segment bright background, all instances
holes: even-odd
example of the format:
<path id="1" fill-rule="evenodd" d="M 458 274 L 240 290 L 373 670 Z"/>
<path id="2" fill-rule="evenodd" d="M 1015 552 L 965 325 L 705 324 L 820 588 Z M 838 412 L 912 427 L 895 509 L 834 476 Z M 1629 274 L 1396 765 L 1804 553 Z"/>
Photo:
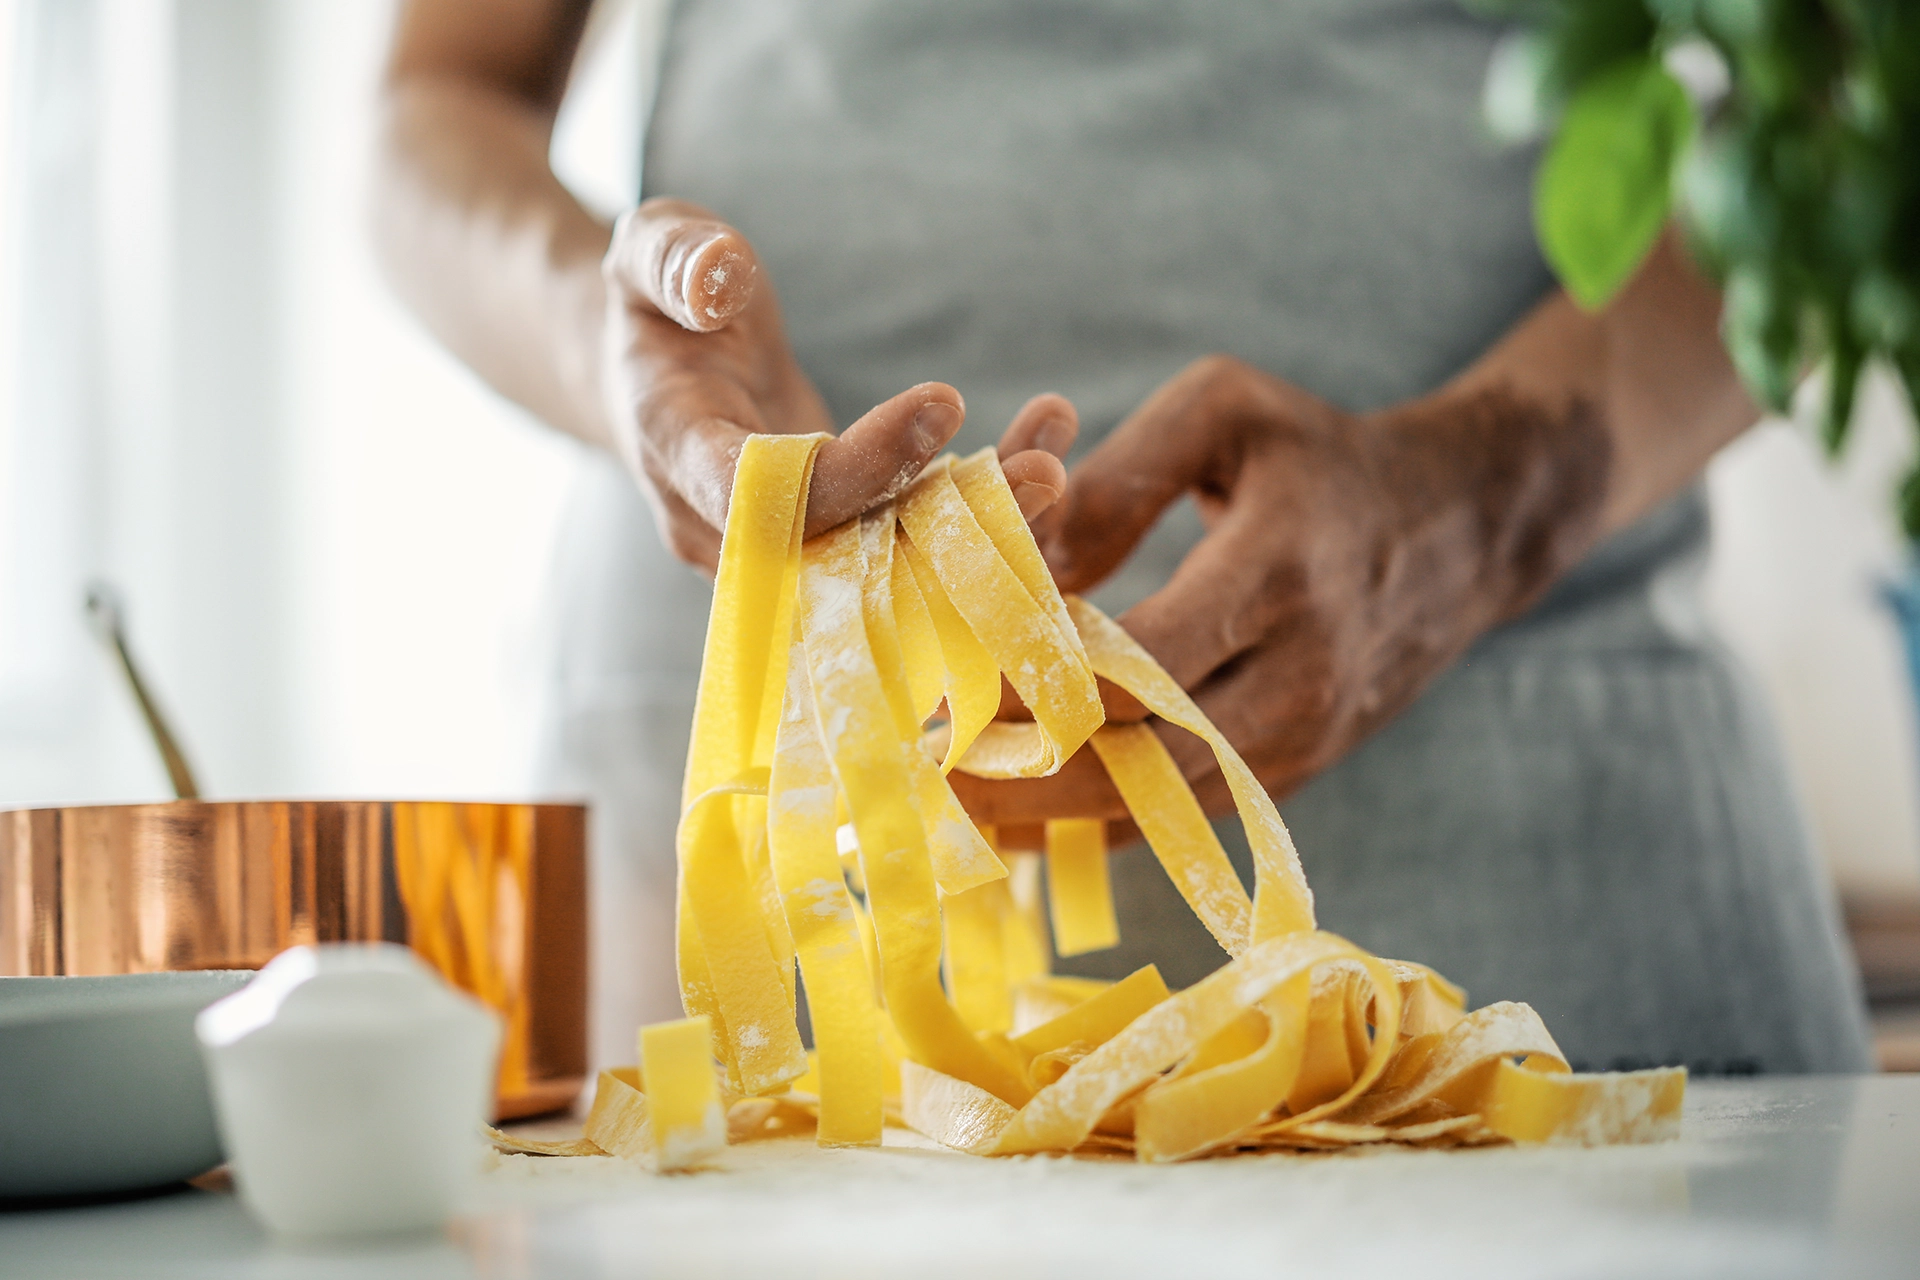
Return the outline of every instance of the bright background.
<path id="1" fill-rule="evenodd" d="M 543 576 L 575 449 L 498 400 L 434 345 L 385 292 L 366 247 L 366 168 L 374 86 L 390 16 L 387 0 L 0 0 L 0 688 L 0 804 L 151 798 L 166 785 L 124 693 L 81 620 L 84 583 L 101 575 L 122 588 L 136 646 L 212 794 L 513 796 L 526 789 L 539 700 Z M 1855 450 L 1838 470 L 1819 462 L 1803 429 L 1770 422 L 1725 452 L 1709 475 L 1717 531 L 1710 595 L 1724 631 L 1768 691 L 1824 854 L 1848 897 L 1920 895 L 1914 697 L 1877 584 L 1903 563 L 1886 496 L 1911 449 L 1899 399 L 1883 380 L 1864 399 Z M 658 0 L 603 5 L 555 146 L 563 176 L 591 203 L 612 211 L 633 191 Z"/>

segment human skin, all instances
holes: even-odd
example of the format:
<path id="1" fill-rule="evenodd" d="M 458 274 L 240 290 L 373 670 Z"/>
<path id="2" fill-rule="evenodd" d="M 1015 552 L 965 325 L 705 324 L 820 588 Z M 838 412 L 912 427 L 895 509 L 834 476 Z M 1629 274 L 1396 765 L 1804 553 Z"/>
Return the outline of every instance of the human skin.
<path id="1" fill-rule="evenodd" d="M 745 239 L 706 210 L 673 200 L 651 200 L 609 226 L 578 204 L 553 175 L 547 158 L 552 129 L 590 6 L 587 0 L 412 0 L 400 8 L 383 94 L 374 213 L 375 241 L 390 280 L 442 341 L 499 390 L 554 426 L 620 456 L 648 494 L 663 539 L 679 557 L 712 572 L 740 445 L 749 433 L 836 431 L 832 418 L 786 344 L 775 293 Z M 955 388 L 931 381 L 903 390 L 848 426 L 822 448 L 811 479 L 807 533 L 824 531 L 895 495 L 946 444 L 963 422 L 964 403 Z M 1002 441 L 1003 465 L 1024 511 L 1035 513 L 1061 491 L 1073 412 L 1062 398 L 1046 395 L 1019 413 Z"/>
<path id="2" fill-rule="evenodd" d="M 1555 292 L 1469 368 L 1434 392 L 1372 414 L 1348 413 L 1295 385 L 1223 356 L 1200 360 L 1166 383 L 1070 473 L 1064 497 L 1034 521 L 1039 543 L 1064 590 L 1086 590 L 1112 572 L 1171 502 L 1192 493 L 1208 530 L 1165 587 L 1119 619 L 1194 697 L 1276 797 L 1291 792 L 1391 719 L 1487 629 L 1520 614 L 1598 542 L 1682 490 L 1718 449 L 1758 418 L 1718 338 L 1719 296 L 1669 236 L 1612 305 L 1592 315 Z M 1122 802 L 1089 752 L 1049 779 L 989 781 L 954 775 L 956 789 L 975 817 L 1013 829 L 1061 815 L 1117 819 L 1116 842 L 1132 834 Z M 1207 746 L 1182 730 L 1156 726 L 1210 814 L 1232 811 L 1232 798 Z M 1110 717 L 1137 720 L 1144 709 L 1110 688 Z"/>
<path id="3" fill-rule="evenodd" d="M 1039 396 L 1015 416 L 999 449 L 1009 480 L 1063 588 L 1085 591 L 1117 567 L 1170 503 L 1191 492 L 1209 529 L 1166 586 L 1120 621 L 1190 691 L 1276 795 L 1287 794 L 1388 721 L 1486 630 L 1518 614 L 1599 541 L 1682 489 L 1719 447 L 1757 418 L 1717 338 L 1718 298 L 1669 238 L 1610 307 L 1590 315 L 1556 292 L 1463 373 L 1435 392 L 1373 414 L 1348 413 L 1295 385 L 1224 356 L 1199 360 L 1158 389 L 1068 476 L 1061 464 L 1077 428 L 1070 404 Z M 740 443 L 750 431 L 832 431 L 835 425 L 786 344 L 773 287 L 744 238 L 704 209 L 652 200 L 608 228 L 570 197 L 547 165 L 548 140 L 589 5 L 583 0 L 412 0 L 401 8 L 386 84 L 375 229 L 390 277 L 441 339 L 496 387 L 554 425 L 622 457 L 648 494 L 665 542 L 683 559 L 712 570 Z M 811 487 L 807 532 L 827 529 L 896 494 L 958 429 L 965 407 L 953 387 L 924 382 L 877 406 L 823 447 Z M 1089 751 L 1051 778 L 993 782 L 953 775 L 974 816 L 1010 828 L 1066 815 L 1109 818 L 1126 835 L 1125 808 Z M 1229 811 L 1232 800 L 1205 745 L 1164 724 L 1158 727 L 1209 812 Z M 1109 688 L 1110 715 L 1137 720 L 1144 709 Z"/>

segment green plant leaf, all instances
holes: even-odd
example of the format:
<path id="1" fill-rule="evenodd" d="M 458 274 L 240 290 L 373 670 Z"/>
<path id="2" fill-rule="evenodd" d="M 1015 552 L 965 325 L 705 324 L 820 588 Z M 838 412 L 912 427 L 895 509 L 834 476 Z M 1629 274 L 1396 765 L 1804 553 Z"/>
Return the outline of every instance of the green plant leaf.
<path id="1" fill-rule="evenodd" d="M 1582 307 L 1597 311 L 1629 280 L 1657 240 L 1668 214 L 1673 166 L 1693 135 L 1696 115 L 1684 89 L 1652 57 L 1633 57 L 1607 69 L 1587 82 L 1570 101 L 1559 133 L 1542 162 L 1535 188 L 1535 221 L 1542 248 L 1563 285 Z"/>
<path id="2" fill-rule="evenodd" d="M 1834 335 L 1827 365 L 1827 383 L 1820 428 L 1821 438 L 1829 459 L 1837 459 L 1844 448 L 1852 421 L 1857 388 L 1864 364 L 1865 351 L 1851 333 L 1842 328 Z"/>
<path id="3" fill-rule="evenodd" d="M 1898 503 L 1903 530 L 1910 541 L 1920 543 L 1920 466 L 1915 466 L 1908 473 L 1899 490 Z"/>
<path id="4" fill-rule="evenodd" d="M 1704 128 L 1676 173 L 1674 195 L 1679 212 L 1715 273 L 1723 276 L 1735 263 L 1770 259 L 1772 246 L 1778 242 L 1780 215 L 1777 192 L 1755 173 L 1756 155 L 1768 146 L 1767 139 L 1751 130 L 1722 126 Z"/>
<path id="5" fill-rule="evenodd" d="M 1723 297 L 1722 328 L 1726 348 L 1748 390 L 1762 406 L 1779 413 L 1788 412 L 1796 378 L 1800 340 L 1799 299 L 1784 281 L 1750 265 L 1742 265 L 1729 276 Z"/>

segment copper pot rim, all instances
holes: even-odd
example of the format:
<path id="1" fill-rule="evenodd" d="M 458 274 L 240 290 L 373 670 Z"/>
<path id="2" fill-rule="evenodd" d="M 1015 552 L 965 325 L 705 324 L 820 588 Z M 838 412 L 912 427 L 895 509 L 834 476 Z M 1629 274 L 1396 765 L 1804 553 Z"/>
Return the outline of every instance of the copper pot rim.
<path id="1" fill-rule="evenodd" d="M 572 798 L 541 800 L 287 797 L 142 801 L 0 808 L 0 970 L 31 977 L 111 977 L 152 972 L 245 971 L 291 944 L 392 941 L 413 947 L 451 983 L 480 997 L 509 1020 L 494 1113 L 501 1118 L 538 1114 L 570 1104 L 586 1079 L 588 804 Z M 494 891 L 481 924 L 460 910 L 450 874 L 419 880 L 423 856 L 447 864 L 454 845 Z M 409 903 L 401 846 L 412 849 L 417 902 Z"/>
<path id="2" fill-rule="evenodd" d="M 444 804 L 464 807 L 496 809 L 529 808 L 587 811 L 589 807 L 587 800 L 564 798 L 513 800 L 442 797 L 340 797 L 282 796 L 278 797 L 139 801 L 15 806 L 0 806 L 0 817 L 43 813 L 135 813 L 156 811 L 194 813 L 289 805 L 318 807 L 359 808 L 383 805 Z"/>

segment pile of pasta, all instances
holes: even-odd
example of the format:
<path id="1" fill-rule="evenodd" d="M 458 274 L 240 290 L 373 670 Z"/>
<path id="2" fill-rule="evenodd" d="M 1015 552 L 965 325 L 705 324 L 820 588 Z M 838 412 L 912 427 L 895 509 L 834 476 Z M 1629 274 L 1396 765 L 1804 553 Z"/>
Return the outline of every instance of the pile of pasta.
<path id="1" fill-rule="evenodd" d="M 1194 702 L 1125 631 L 1089 603 L 1059 593 L 991 451 L 934 463 L 898 501 L 809 541 L 802 537 L 811 469 L 822 437 L 752 436 L 739 459 L 707 639 L 679 828 L 678 965 L 687 1020 L 671 1034 L 708 1044 L 725 1082 L 696 1067 L 605 1076 L 587 1136 L 662 1152 L 673 1128 L 644 1113 L 683 1115 L 680 1152 L 813 1121 L 821 1145 L 877 1144 L 890 1117 L 957 1150 L 984 1155 L 1109 1150 L 1156 1162 L 1222 1153 L 1380 1143 L 1643 1142 L 1677 1134 L 1685 1071 L 1576 1074 L 1530 1007 L 1504 1002 L 1467 1012 L 1463 992 L 1424 966 L 1379 958 L 1315 926 L 1313 901 L 1294 845 L 1268 793 Z M 1063 819 L 1046 825 L 1043 851 L 1003 851 L 957 802 L 947 771 L 1000 779 L 1049 775 L 1085 746 L 1097 754 L 1162 867 L 1231 960 L 1197 985 L 1171 993 L 1151 965 L 1114 984 L 1051 975 L 1050 958 L 1116 942 L 1102 822 Z M 1154 726 L 1105 722 L 1097 679 L 1127 689 L 1159 720 L 1203 739 L 1229 783 L 1254 861 L 1250 897 Z M 1032 712 L 1031 721 L 996 720 L 1003 676 Z M 795 1012 L 804 993 L 815 1049 L 804 1049 Z M 1053 946 L 1037 882 L 1045 859 Z"/>

